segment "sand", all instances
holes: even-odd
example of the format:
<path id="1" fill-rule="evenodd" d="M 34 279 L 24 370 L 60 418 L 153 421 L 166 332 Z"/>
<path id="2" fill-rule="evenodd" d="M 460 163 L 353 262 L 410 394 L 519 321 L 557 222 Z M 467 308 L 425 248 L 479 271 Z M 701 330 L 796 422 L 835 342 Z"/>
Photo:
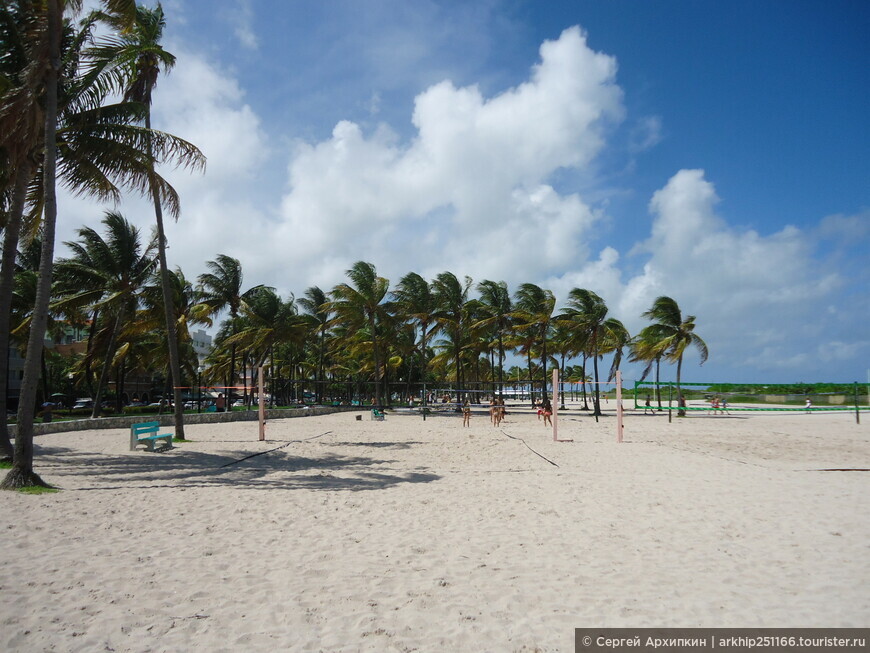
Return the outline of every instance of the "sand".
<path id="1" fill-rule="evenodd" d="M 495 430 L 481 411 L 462 429 L 460 417 L 389 414 L 384 422 L 357 421 L 354 413 L 270 421 L 265 442 L 258 442 L 256 422 L 187 426 L 188 442 L 164 454 L 129 451 L 127 430 L 80 431 L 36 438 L 36 471 L 64 491 L 46 496 L 0 493 L 0 651 L 572 651 L 574 627 L 865 627 L 870 625 L 869 472 L 824 469 L 870 469 L 869 429 L 848 413 L 700 415 L 668 423 L 667 416 L 626 415 L 625 443 L 615 443 L 615 418 L 593 419 L 575 408 L 560 416 L 560 434 L 575 441 L 557 444 L 531 411 L 517 409 Z"/>

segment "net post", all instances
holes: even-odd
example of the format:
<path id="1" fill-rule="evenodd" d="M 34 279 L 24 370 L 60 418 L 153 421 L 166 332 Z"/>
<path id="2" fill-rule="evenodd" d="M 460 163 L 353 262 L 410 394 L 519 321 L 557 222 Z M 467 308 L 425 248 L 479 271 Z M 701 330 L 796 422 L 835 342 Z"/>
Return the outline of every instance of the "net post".
<path id="1" fill-rule="evenodd" d="M 668 422 L 671 423 L 672 421 L 672 384 L 668 383 Z"/>
<path id="2" fill-rule="evenodd" d="M 858 394 L 858 384 L 856 381 L 854 384 L 855 412 L 856 410 L 856 423 L 860 425 L 860 412 Z"/>
<path id="3" fill-rule="evenodd" d="M 552 417 L 553 439 L 554 441 L 558 441 L 558 406 L 559 399 L 558 380 L 559 376 L 558 369 L 554 368 L 552 371 L 553 399 L 552 406 Z"/>
<path id="4" fill-rule="evenodd" d="M 622 394 L 622 375 L 620 370 L 616 370 L 616 400 L 617 422 L 617 443 L 623 443 L 623 417 Z"/>
<path id="5" fill-rule="evenodd" d="M 259 438 L 260 442 L 265 440 L 265 406 L 264 383 L 264 369 L 262 365 L 258 367 L 258 404 Z"/>

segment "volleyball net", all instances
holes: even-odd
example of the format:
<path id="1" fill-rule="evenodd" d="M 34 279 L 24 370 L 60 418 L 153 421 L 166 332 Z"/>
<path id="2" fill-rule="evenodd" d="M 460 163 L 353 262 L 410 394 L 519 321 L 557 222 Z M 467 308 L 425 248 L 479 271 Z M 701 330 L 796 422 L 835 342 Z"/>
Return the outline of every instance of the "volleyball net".
<path id="1" fill-rule="evenodd" d="M 847 411 L 859 413 L 870 409 L 870 385 L 854 383 L 780 384 L 751 384 L 681 382 L 679 388 L 675 382 L 634 381 L 633 395 L 634 409 L 683 410 L 697 413 L 720 414 L 743 412 L 824 412 Z"/>

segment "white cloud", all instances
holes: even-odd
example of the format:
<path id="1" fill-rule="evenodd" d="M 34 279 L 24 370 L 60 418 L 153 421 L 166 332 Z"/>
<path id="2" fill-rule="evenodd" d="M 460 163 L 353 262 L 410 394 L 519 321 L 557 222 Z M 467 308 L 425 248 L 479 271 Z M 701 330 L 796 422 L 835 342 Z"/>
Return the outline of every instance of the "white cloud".
<path id="1" fill-rule="evenodd" d="M 606 299 L 613 315 L 623 320 L 633 333 L 646 323 L 639 317 L 660 294 L 676 298 L 684 314 L 697 315 L 697 331 L 710 347 L 711 359 L 737 366 L 788 368 L 806 361 L 811 354 L 830 360 L 841 359 L 849 349 L 830 343 L 821 349 L 815 341 L 825 329 L 814 307 L 838 288 L 842 280 L 834 272 L 820 272 L 813 258 L 810 236 L 792 226 L 765 237 L 752 230 L 737 230 L 724 221 L 714 210 L 719 200 L 712 183 L 706 180 L 702 170 L 680 170 L 652 197 L 649 206 L 653 218 L 650 238 L 634 247 L 632 255 L 649 257 L 640 274 L 622 282 L 618 254 L 610 248 L 603 250 L 598 261 L 590 262 L 554 281 L 563 292 L 574 286 L 592 288 Z M 800 342 L 807 351 L 790 351 Z"/>
<path id="2" fill-rule="evenodd" d="M 275 237 L 302 268 L 318 264 L 326 248 L 336 258 L 350 262 L 391 249 L 385 272 L 401 274 L 411 269 L 428 270 L 460 269 L 477 278 L 492 276 L 512 280 L 532 278 L 564 265 L 585 252 L 582 239 L 599 216 L 576 195 L 561 196 L 546 180 L 559 168 L 588 165 L 604 145 L 602 131 L 607 122 L 622 120 L 622 92 L 615 83 L 615 59 L 590 50 L 579 27 L 566 30 L 557 41 L 544 42 L 529 81 L 487 100 L 476 86 L 458 88 L 447 80 L 431 87 L 417 97 L 412 120 L 418 135 L 408 144 L 400 143 L 392 131 L 384 127 L 367 137 L 356 123 L 340 122 L 327 142 L 299 145 L 289 165 L 290 192 L 283 199 L 281 210 L 284 220 Z"/>

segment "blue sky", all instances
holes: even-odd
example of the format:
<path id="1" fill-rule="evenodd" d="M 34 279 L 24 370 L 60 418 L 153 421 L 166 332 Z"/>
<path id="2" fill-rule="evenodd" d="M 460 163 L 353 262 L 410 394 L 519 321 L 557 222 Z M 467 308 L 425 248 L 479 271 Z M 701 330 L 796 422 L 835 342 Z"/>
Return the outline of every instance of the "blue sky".
<path id="1" fill-rule="evenodd" d="M 870 277 L 866 263 L 870 240 L 870 137 L 870 5 L 861 1 L 720 2 L 660 1 L 535 2 L 511 1 L 451 2 L 382 0 L 307 2 L 166 0 L 166 47 L 179 56 L 175 71 L 160 81 L 155 99 L 155 125 L 189 139 L 205 151 L 210 165 L 202 178 L 168 171 L 183 200 L 183 218 L 169 229 L 170 261 L 193 279 L 218 252 L 240 258 L 249 284 L 265 283 L 300 296 L 310 284 L 330 289 L 356 259 L 370 260 L 393 283 L 410 270 L 431 277 L 446 269 L 475 278 L 539 283 L 563 300 L 573 286 L 596 290 L 633 333 L 645 324 L 640 315 L 659 294 L 671 295 L 697 319 L 697 331 L 710 345 L 710 360 L 700 369 L 690 354 L 683 377 L 696 380 L 774 382 L 866 379 L 870 365 Z M 71 200 L 61 238 L 100 216 L 93 206 Z M 144 204 L 131 198 L 120 209 L 145 227 L 152 220 Z"/>

